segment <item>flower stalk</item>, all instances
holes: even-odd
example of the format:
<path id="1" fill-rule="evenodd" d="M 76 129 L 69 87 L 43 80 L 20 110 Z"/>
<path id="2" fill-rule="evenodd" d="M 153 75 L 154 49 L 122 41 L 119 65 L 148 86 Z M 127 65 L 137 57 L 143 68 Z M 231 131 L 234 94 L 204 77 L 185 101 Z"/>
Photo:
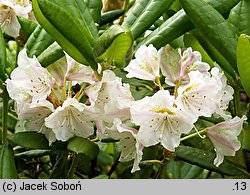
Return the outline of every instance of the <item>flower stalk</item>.
<path id="1" fill-rule="evenodd" d="M 198 135 L 203 139 L 206 137 L 201 137 L 200 135 L 207 132 L 207 128 L 204 129 L 200 131 L 198 131 L 196 132 L 181 138 L 180 140 L 181 142 L 194 137 Z"/>
<path id="2" fill-rule="evenodd" d="M 2 133 L 2 144 L 3 144 L 7 143 L 7 139 L 8 123 L 8 110 L 9 106 L 8 103 L 10 98 L 9 97 L 8 93 L 5 88 L 2 96 L 3 103 L 2 118 L 2 128 L 3 126 Z"/>
<path id="3" fill-rule="evenodd" d="M 155 80 L 156 85 L 158 86 L 160 90 L 163 90 L 163 88 L 160 81 L 160 77 L 156 77 Z"/>
<path id="4" fill-rule="evenodd" d="M 76 168 L 78 163 L 79 155 L 75 153 L 73 155 L 72 162 L 70 168 L 68 172 L 68 178 L 71 179 L 73 178 Z"/>
<path id="5" fill-rule="evenodd" d="M 234 88 L 234 102 L 235 112 L 235 116 L 237 116 L 241 117 L 242 115 L 240 105 L 240 91 L 239 87 L 240 88 L 239 82 L 238 80 Z"/>

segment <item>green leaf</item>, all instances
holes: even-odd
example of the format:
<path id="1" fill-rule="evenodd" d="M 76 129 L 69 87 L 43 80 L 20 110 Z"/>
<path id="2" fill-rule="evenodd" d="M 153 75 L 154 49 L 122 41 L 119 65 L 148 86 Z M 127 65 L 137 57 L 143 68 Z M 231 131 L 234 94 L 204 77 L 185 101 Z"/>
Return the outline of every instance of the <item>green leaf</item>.
<path id="1" fill-rule="evenodd" d="M 237 74 L 229 63 L 219 52 L 206 38 L 206 37 L 195 30 L 194 29 L 193 34 L 199 42 L 201 45 L 205 50 L 211 59 L 217 63 L 223 70 L 225 72 L 229 75 L 234 79 L 236 79 L 237 75 Z"/>
<path id="2" fill-rule="evenodd" d="M 182 9 L 175 14 L 167 20 L 158 28 L 151 33 L 137 45 L 135 50 L 137 50 L 140 46 L 141 45 L 145 44 L 147 45 L 152 44 L 158 49 L 182 35 L 191 30 L 195 27 L 194 26 L 190 21 L 189 18 L 185 13 L 183 9 Z M 206 0 L 207 4 L 208 3 L 216 9 L 219 13 L 224 14 L 230 11 L 230 9 L 234 7 L 240 0 Z"/>
<path id="3" fill-rule="evenodd" d="M 100 21 L 100 26 L 107 24 L 111 22 L 112 22 L 117 19 L 125 13 L 125 10 L 123 9 L 116 9 L 118 10 L 113 10 L 106 12 L 102 13 Z"/>
<path id="4" fill-rule="evenodd" d="M 250 127 L 246 128 L 243 130 L 243 135 L 242 148 L 246 150 L 250 151 Z"/>
<path id="5" fill-rule="evenodd" d="M 5 81 L 6 77 L 4 69 L 5 69 L 6 63 L 6 50 L 5 41 L 2 33 L 2 29 L 0 27 L 0 79 L 3 81 Z"/>
<path id="6" fill-rule="evenodd" d="M 162 177 L 174 179 L 194 179 L 198 177 L 203 171 L 204 169 L 195 165 L 190 164 L 186 162 L 175 160 L 172 157 L 168 162 L 168 163 L 163 166 L 163 169 L 161 173 Z"/>
<path id="7" fill-rule="evenodd" d="M 184 10 L 181 10 L 175 14 L 167 20 L 159 27 L 156 29 L 145 38 L 137 45 L 135 50 L 137 50 L 140 46 L 144 44 L 147 45 L 152 44 L 158 49 L 177 38 L 183 34 L 194 28 L 193 24 L 189 21 L 189 19 L 185 13 Z"/>
<path id="8" fill-rule="evenodd" d="M 237 166 L 232 164 L 225 159 L 223 163 L 218 167 L 216 167 L 213 163 L 214 160 L 216 156 L 214 152 L 211 152 L 188 146 L 181 146 L 177 147 L 175 152 L 178 158 L 179 158 L 191 164 L 199 166 L 206 169 L 220 173 L 226 175 L 237 176 L 245 174 L 241 167 L 237 167 Z"/>
<path id="9" fill-rule="evenodd" d="M 84 1 L 86 4 L 89 10 L 89 11 L 95 22 L 99 24 L 101 17 L 101 11 L 103 4 L 102 5 L 102 0 L 84 0 Z"/>
<path id="10" fill-rule="evenodd" d="M 228 20 L 235 28 L 239 35 L 242 34 L 246 34 L 250 35 L 250 1 L 248 0 L 242 0 L 241 2 L 236 5 L 231 11 Z"/>
<path id="11" fill-rule="evenodd" d="M 12 40 L 10 40 L 10 42 L 9 40 L 7 44 L 6 42 L 6 63 L 5 70 L 8 75 L 10 75 L 12 71 L 16 66 L 16 61 L 18 45 L 16 41 Z"/>
<path id="12" fill-rule="evenodd" d="M 17 173 L 15 164 L 13 151 L 9 144 L 8 143 L 1 146 L 0 147 L 0 179 L 17 179 Z"/>
<path id="13" fill-rule="evenodd" d="M 42 26 L 57 42 L 70 56 L 79 62 L 83 64 L 90 65 L 92 68 L 97 69 L 97 64 L 93 57 L 93 47 L 95 44 L 98 37 L 98 32 L 94 22 L 84 1 L 78 0 L 51 0 L 53 1 L 45 0 L 34 0 L 32 2 L 35 15 L 38 21 Z"/>
<path id="14" fill-rule="evenodd" d="M 154 82 L 145 80 L 143 80 L 135 78 L 128 78 L 126 77 L 127 73 L 126 71 L 119 69 L 114 69 L 114 72 L 116 75 L 117 76 L 123 79 L 122 80 L 122 81 L 129 84 L 130 85 L 145 87 L 147 86 L 152 87 L 156 86 L 155 85 Z"/>
<path id="15" fill-rule="evenodd" d="M 86 139 L 79 137 L 75 137 L 70 140 L 69 139 L 68 150 L 78 153 L 77 154 L 81 153 L 86 155 L 87 156 L 92 160 L 96 158 L 98 154 L 99 150 L 99 147 L 94 143 Z"/>
<path id="16" fill-rule="evenodd" d="M 149 90 L 149 89 L 145 87 L 141 87 L 131 86 L 130 88 L 132 95 L 133 96 L 135 100 L 139 100 L 145 97 L 146 96 L 151 96 L 156 92 Z"/>
<path id="17" fill-rule="evenodd" d="M 58 151 L 58 155 L 56 157 L 56 162 L 54 166 L 53 165 L 53 169 L 51 175 L 50 174 L 49 179 L 63 179 L 67 178 L 67 174 L 69 166 L 68 155 L 68 151 L 65 151 L 61 150 L 63 151 Z"/>
<path id="18" fill-rule="evenodd" d="M 49 149 L 49 143 L 44 134 L 42 134 L 35 132 L 20 132 L 8 136 L 7 138 L 9 142 L 10 142 L 12 146 L 16 146 L 18 145 L 28 149 Z"/>
<path id="19" fill-rule="evenodd" d="M 186 179 L 190 179 L 197 178 L 204 170 L 204 169 L 195 165 L 192 165 L 188 163 L 184 163 L 184 164 L 181 168 L 181 173 L 180 171 L 181 178 Z"/>
<path id="20" fill-rule="evenodd" d="M 124 67 L 128 64 L 131 59 L 132 55 L 132 52 L 133 38 L 130 31 L 126 28 L 118 25 L 113 25 L 101 35 L 94 50 L 94 55 L 96 59 L 96 61 L 100 63 L 103 62 L 108 66 L 113 65 L 119 68 L 123 68 Z"/>
<path id="21" fill-rule="evenodd" d="M 130 13 L 125 20 L 123 25 L 130 28 L 132 33 L 134 37 L 134 39 L 136 39 L 141 35 L 159 19 L 165 11 L 167 11 L 174 1 L 175 0 L 160 0 L 162 1 L 156 0 L 141 0 L 135 5 L 134 9 Z"/>
<path id="22" fill-rule="evenodd" d="M 88 156 L 87 156 L 83 154 L 79 154 L 78 159 L 78 163 L 76 169 L 76 170 L 82 174 L 87 175 L 89 175 L 91 171 L 91 161 Z"/>
<path id="23" fill-rule="evenodd" d="M 34 149 L 36 150 L 31 150 L 23 152 L 22 152 L 15 154 L 15 157 L 18 158 L 28 158 L 41 157 L 46 155 L 50 155 L 54 152 L 52 150 L 48 150 Z"/>
<path id="24" fill-rule="evenodd" d="M 244 89 L 249 97 L 250 97 L 250 81 L 249 77 L 250 71 L 250 36 L 242 34 L 239 38 L 238 40 L 237 53 L 237 64 L 239 72 L 241 82 Z"/>
<path id="25" fill-rule="evenodd" d="M 98 164 L 102 165 L 100 166 L 104 166 L 111 165 L 112 164 L 114 159 L 113 156 L 108 153 L 101 150 L 100 149 L 97 157 L 97 160 Z"/>
<path id="26" fill-rule="evenodd" d="M 62 49 L 58 44 L 41 26 L 37 26 L 26 42 L 25 47 L 26 47 L 28 56 L 31 58 L 35 55 L 42 66 L 46 67 L 59 59 L 64 56 L 64 53 Z"/>
<path id="27" fill-rule="evenodd" d="M 36 28 L 37 26 L 37 24 L 31 20 L 25 18 L 20 16 L 17 16 L 19 22 L 24 33 L 28 38 Z"/>
<path id="28" fill-rule="evenodd" d="M 54 42 L 54 40 L 41 26 L 37 26 L 33 33 L 30 36 L 25 45 L 25 49 L 26 47 L 28 57 L 32 58 L 34 56 L 32 55 L 38 56 L 50 45 Z"/>
<path id="29" fill-rule="evenodd" d="M 198 29 L 200 33 L 204 35 L 214 46 L 230 63 L 233 68 L 237 71 L 236 49 L 237 45 L 237 35 L 235 31 L 234 31 L 232 27 L 216 9 L 202 0 L 179 0 L 183 8 L 196 28 Z"/>
<path id="30" fill-rule="evenodd" d="M 40 62 L 43 67 L 46 67 L 55 62 L 61 58 L 65 55 L 62 49 L 57 43 L 58 42 L 55 42 L 53 43 L 44 50 L 37 58 L 39 62 Z"/>

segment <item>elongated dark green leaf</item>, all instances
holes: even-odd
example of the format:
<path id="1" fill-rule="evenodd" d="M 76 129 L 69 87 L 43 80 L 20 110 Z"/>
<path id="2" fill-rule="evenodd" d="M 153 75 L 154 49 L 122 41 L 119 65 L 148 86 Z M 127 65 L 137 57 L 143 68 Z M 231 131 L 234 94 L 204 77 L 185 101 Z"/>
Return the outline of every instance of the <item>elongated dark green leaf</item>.
<path id="1" fill-rule="evenodd" d="M 233 24 L 237 31 L 239 35 L 242 34 L 246 34 L 250 35 L 250 1 L 248 0 L 242 0 L 241 2 L 236 5 L 231 11 L 228 20 L 231 24 Z"/>
<path id="2" fill-rule="evenodd" d="M 246 150 L 250 151 L 250 127 L 249 127 L 245 129 L 244 128 L 243 135 L 242 148 Z"/>
<path id="3" fill-rule="evenodd" d="M 7 138 L 13 147 L 18 145 L 28 149 L 49 149 L 49 143 L 44 134 L 42 134 L 35 132 L 20 132 L 8 136 Z"/>
<path id="4" fill-rule="evenodd" d="M 18 20 L 21 26 L 22 30 L 23 30 L 25 35 L 28 37 L 32 34 L 32 32 L 36 29 L 37 25 L 36 23 L 30 20 L 20 16 L 18 16 Z"/>
<path id="5" fill-rule="evenodd" d="M 54 42 L 54 40 L 41 26 L 37 26 L 36 28 L 27 41 L 25 45 L 25 46 L 27 50 L 27 55 L 32 58 L 34 56 L 32 55 L 38 56 L 50 45 Z"/>
<path id="6" fill-rule="evenodd" d="M 158 28 L 151 33 L 142 41 L 136 46 L 137 50 L 141 45 L 145 44 L 147 45 L 152 44 L 158 49 L 177 38 L 183 34 L 194 28 L 193 24 L 189 21 L 189 19 L 185 13 L 184 10 L 181 10 L 175 14 L 170 18 L 167 20 Z"/>
<path id="7" fill-rule="evenodd" d="M 95 44 L 98 34 L 97 29 L 84 1 L 78 0 L 55 0 L 51 1 L 47 0 L 32 0 L 33 8 L 34 12 L 38 21 L 42 26 L 58 43 L 69 55 L 79 62 L 90 66 L 95 69 L 98 67 L 93 57 L 93 47 Z"/>
<path id="8" fill-rule="evenodd" d="M 51 175 L 50 174 L 49 179 L 63 179 L 67 178 L 67 174 L 69 166 L 69 162 L 67 158 L 68 158 L 68 151 L 67 151 L 61 150 L 63 151 L 58 151 L 57 157 L 56 158 L 56 162 L 54 166 L 53 165 L 53 169 Z"/>
<path id="9" fill-rule="evenodd" d="M 175 160 L 172 157 L 167 164 L 163 166 L 162 174 L 161 172 L 162 177 L 166 177 L 174 179 L 194 179 L 198 177 L 202 172 L 204 169 L 195 165 L 192 165 L 186 162 Z"/>
<path id="10" fill-rule="evenodd" d="M 18 153 L 14 155 L 17 158 L 28 158 L 41 157 L 43 156 L 52 154 L 54 152 L 51 150 L 43 150 L 37 149 L 35 150 L 31 150 L 23 152 Z"/>
<path id="11" fill-rule="evenodd" d="M 96 26 L 87 6 L 83 0 L 38 0 L 40 8 L 44 11 L 46 17 L 47 15 L 50 22 L 57 27 L 57 29 L 65 31 L 64 34 L 67 35 L 71 33 L 76 33 L 75 35 L 80 35 L 84 33 L 84 38 L 86 38 L 89 42 L 91 46 L 94 46 L 97 38 L 98 38 L 98 32 Z M 60 23 L 60 19 L 67 19 L 67 18 L 71 20 L 76 24 L 67 26 L 69 27 L 73 27 L 73 29 L 67 29 L 67 32 L 65 29 L 66 26 L 69 21 L 61 21 Z M 51 9 L 47 9 L 46 5 L 50 5 L 60 12 L 63 12 L 61 13 L 55 12 L 50 12 Z M 75 30 L 80 30 L 79 34 L 73 31 Z M 57 16 L 54 19 L 53 16 Z M 76 37 L 80 39 L 82 38 L 80 37 Z M 85 39 L 82 40 L 86 41 Z"/>
<path id="12" fill-rule="evenodd" d="M 162 1 L 156 0 L 140 0 L 136 5 L 134 9 L 130 13 L 125 20 L 123 25 L 129 27 L 134 37 L 134 39 L 136 39 L 141 35 L 151 26 L 155 23 L 166 10 L 171 6 L 174 1 L 175 0 L 160 0 Z"/>
<path id="13" fill-rule="evenodd" d="M 171 18 L 170 18 L 164 22 L 161 26 L 148 35 L 145 39 L 138 44 L 135 50 L 137 50 L 138 49 L 140 45 L 144 44 L 148 45 L 151 43 L 158 49 L 177 38 L 183 34 L 194 28 L 194 26 L 185 13 L 183 9 L 174 14 Z M 240 0 L 206 0 L 207 4 L 208 3 L 216 9 L 219 13 L 224 14 L 230 11 L 230 9 L 234 7 Z"/>
<path id="14" fill-rule="evenodd" d="M 3 179 L 16 179 L 17 177 L 17 173 L 15 164 L 13 151 L 9 144 L 8 143 L 3 145 L 2 145 L 0 149 L 0 178 Z"/>
<path id="15" fill-rule="evenodd" d="M 196 148 L 195 148 L 188 146 L 178 146 L 180 147 L 176 148 L 176 152 L 177 157 L 185 161 L 190 163 L 201 167 L 206 169 L 220 173 L 226 175 L 234 175 L 234 176 L 238 175 L 242 175 L 244 174 L 244 170 L 243 172 L 242 167 L 238 167 L 235 165 L 233 165 L 225 160 L 224 161 L 219 167 L 216 167 L 213 163 L 214 160 L 217 154 L 210 152 Z"/>
<path id="16" fill-rule="evenodd" d="M 113 25 L 101 35 L 97 43 L 96 47 L 94 51 L 94 55 L 96 59 L 97 62 L 105 62 L 108 66 L 113 65 L 118 67 L 121 68 L 125 67 L 131 59 L 132 55 L 132 50 L 133 38 L 130 31 L 126 28 L 118 25 Z"/>
<path id="17" fill-rule="evenodd" d="M 83 154 L 79 154 L 78 158 L 78 162 L 76 170 L 80 173 L 85 175 L 89 175 L 91 171 L 91 160 L 87 156 Z"/>
<path id="18" fill-rule="evenodd" d="M 53 43 L 46 48 L 37 58 L 39 62 L 40 62 L 43 67 L 44 67 L 48 66 L 56 61 L 65 55 L 62 49 L 57 43 L 58 42 L 55 42 Z"/>
<path id="19" fill-rule="evenodd" d="M 99 22 L 100 26 L 101 26 L 114 21 L 116 19 L 117 19 L 125 13 L 125 10 L 123 9 L 116 9 L 118 10 L 113 10 L 106 12 L 101 15 L 100 24 Z"/>
<path id="20" fill-rule="evenodd" d="M 127 17 L 125 21 L 124 20 L 124 25 L 129 26 L 127 27 L 131 27 L 133 25 L 140 15 L 141 13 L 142 15 L 143 11 L 151 1 L 152 0 L 141 0 L 143 1 L 139 1 L 135 6 L 133 9 L 133 12 L 128 16 Z"/>
<path id="21" fill-rule="evenodd" d="M 205 36 L 204 36 L 198 32 L 194 30 L 193 33 L 193 34 L 197 39 L 201 45 L 206 51 L 211 58 L 222 68 L 224 72 L 228 74 L 228 75 L 234 79 L 236 79 L 237 75 L 237 74 L 227 60 L 228 59 L 225 59 L 213 45 L 207 40 Z"/>
<path id="22" fill-rule="evenodd" d="M 3 82 L 6 78 L 6 77 L 4 69 L 6 65 L 6 50 L 5 41 L 2 33 L 2 29 L 0 27 L 0 78 Z"/>
<path id="23" fill-rule="evenodd" d="M 204 169 L 195 165 L 192 165 L 188 163 L 185 163 L 181 168 L 181 178 L 186 179 L 190 179 L 197 178 L 204 170 Z"/>
<path id="24" fill-rule="evenodd" d="M 95 22 L 99 24 L 101 17 L 101 11 L 103 4 L 102 5 L 102 0 L 84 0 L 84 1 L 86 4 L 89 10 L 89 11 L 93 18 Z"/>
<path id="25" fill-rule="evenodd" d="M 75 137 L 70 140 L 69 139 L 68 150 L 78 153 L 77 154 L 81 153 L 86 155 L 87 156 L 92 160 L 96 158 L 98 154 L 99 150 L 99 147 L 94 143 L 86 139 L 79 137 Z"/>
<path id="26" fill-rule="evenodd" d="M 26 49 L 27 49 L 27 53 L 29 57 L 33 57 L 33 55 L 35 55 L 42 66 L 46 67 L 47 66 L 61 58 L 64 54 L 62 49 L 58 44 L 41 26 L 37 26 L 36 28 L 30 36 L 27 41 L 25 45 Z"/>
<path id="27" fill-rule="evenodd" d="M 237 70 L 236 50 L 237 44 L 237 35 L 230 24 L 228 23 L 218 11 L 208 4 L 202 0 L 180 0 L 182 6 L 188 16 L 194 25 L 199 31 L 202 34 L 211 42 L 214 46 L 230 63 L 233 68 Z"/>
<path id="28" fill-rule="evenodd" d="M 242 85 L 246 92 L 249 97 L 250 97 L 250 76 L 249 78 L 250 70 L 250 37 L 244 34 L 240 36 L 238 40 L 237 53 L 237 64 L 239 72 L 240 78 Z"/>

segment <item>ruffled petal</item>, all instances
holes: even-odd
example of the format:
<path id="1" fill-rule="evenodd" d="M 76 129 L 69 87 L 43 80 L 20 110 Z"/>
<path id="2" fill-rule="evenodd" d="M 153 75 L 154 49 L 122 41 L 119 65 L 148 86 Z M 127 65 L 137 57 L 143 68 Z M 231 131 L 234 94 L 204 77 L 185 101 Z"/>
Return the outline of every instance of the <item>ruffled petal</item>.
<path id="1" fill-rule="evenodd" d="M 213 126 L 207 128 L 207 137 L 210 139 L 214 146 L 215 150 L 217 154 L 216 158 L 214 162 L 216 166 L 218 166 L 223 162 L 224 156 L 234 156 L 236 151 L 240 149 L 241 145 L 241 144 L 237 137 L 240 133 L 243 127 L 243 123 L 246 118 L 244 115 L 242 118 L 240 118 L 236 116 L 236 117 L 227 121 L 219 123 Z"/>

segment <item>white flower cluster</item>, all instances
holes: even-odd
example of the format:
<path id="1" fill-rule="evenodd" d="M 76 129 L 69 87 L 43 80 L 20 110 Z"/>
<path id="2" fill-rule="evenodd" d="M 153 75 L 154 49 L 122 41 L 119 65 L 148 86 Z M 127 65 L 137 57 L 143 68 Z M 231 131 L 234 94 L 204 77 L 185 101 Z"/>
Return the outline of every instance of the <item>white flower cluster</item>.
<path id="1" fill-rule="evenodd" d="M 50 144 L 57 140 L 66 141 L 75 135 L 86 138 L 96 134 L 100 140 L 107 134 L 114 139 L 120 140 L 121 150 L 120 161 L 128 161 L 134 159 L 133 172 L 139 170 L 139 166 L 143 153 L 143 148 L 155 145 L 159 143 L 167 150 L 172 151 L 180 144 L 181 136 L 189 133 L 200 116 L 209 117 L 213 115 L 224 117 L 225 121 L 206 129 L 207 135 L 214 145 L 217 155 L 214 162 L 216 166 L 222 163 L 224 156 L 233 156 L 240 147 L 240 143 L 237 138 L 242 128 L 244 118 L 236 117 L 232 119 L 226 113 L 229 101 L 233 99 L 233 89 L 227 84 L 225 75 L 217 68 L 210 69 L 209 65 L 201 61 L 201 55 L 190 48 L 181 53 L 181 50 L 170 52 L 165 47 L 158 51 L 152 45 L 140 47 L 136 53 L 134 58 L 126 68 L 128 78 L 135 77 L 140 79 L 154 81 L 160 88 L 151 98 L 147 96 L 140 100 L 135 101 L 132 95 L 128 84 L 122 83 L 122 79 L 116 76 L 114 72 L 110 70 L 103 71 L 101 77 L 97 76 L 98 72 L 93 71 L 90 67 L 80 64 L 75 61 L 66 54 L 67 63 L 62 64 L 58 67 L 47 68 L 42 67 L 36 58 L 28 58 L 25 49 L 20 52 L 18 58 L 18 66 L 11 74 L 10 79 L 5 80 L 10 97 L 16 101 L 16 111 L 19 119 L 25 122 L 26 130 L 39 132 L 45 134 Z M 173 87 L 174 91 L 170 93 L 162 87 L 160 80 L 162 73 L 165 78 L 165 83 Z"/>
<path id="2" fill-rule="evenodd" d="M 246 118 L 244 115 L 242 118 L 236 117 L 232 119 L 226 112 L 229 103 L 233 98 L 234 89 L 227 84 L 227 80 L 224 74 L 219 68 L 215 67 L 210 70 L 210 66 L 206 63 L 202 62 L 200 53 L 189 48 L 182 52 L 180 48 L 178 51 L 171 51 L 171 48 L 167 46 L 157 51 L 152 45 L 146 46 L 142 45 L 137 51 L 134 60 L 124 69 L 128 72 L 127 77 L 131 78 L 133 77 L 141 79 L 154 81 L 161 89 L 151 97 L 147 97 L 135 102 L 135 106 L 131 107 L 131 119 L 133 123 L 140 126 L 137 139 L 146 147 L 161 143 L 163 147 L 170 151 L 174 151 L 176 147 L 180 144 L 181 135 L 189 133 L 194 127 L 194 125 L 200 116 L 209 117 L 213 116 L 217 117 L 220 116 L 224 118 L 225 122 L 206 128 L 207 134 L 213 144 L 217 155 L 214 163 L 217 167 L 223 162 L 224 156 L 234 156 L 236 151 L 240 149 L 240 143 L 237 138 L 242 129 L 243 123 Z M 165 78 L 165 83 L 174 87 L 174 91 L 172 95 L 168 90 L 164 90 L 159 82 L 160 71 Z"/>
<path id="3" fill-rule="evenodd" d="M 2 29 L 3 32 L 9 35 L 14 37 L 18 37 L 19 33 L 19 31 L 21 27 L 16 16 L 21 16 L 25 18 L 26 18 L 30 17 L 28 15 L 32 10 L 32 6 L 29 0 L 0 0 L 0 25 Z"/>

